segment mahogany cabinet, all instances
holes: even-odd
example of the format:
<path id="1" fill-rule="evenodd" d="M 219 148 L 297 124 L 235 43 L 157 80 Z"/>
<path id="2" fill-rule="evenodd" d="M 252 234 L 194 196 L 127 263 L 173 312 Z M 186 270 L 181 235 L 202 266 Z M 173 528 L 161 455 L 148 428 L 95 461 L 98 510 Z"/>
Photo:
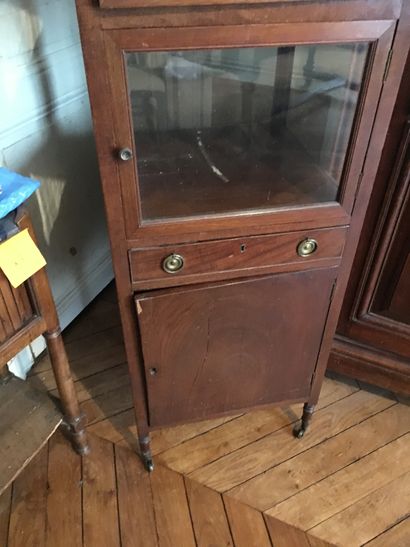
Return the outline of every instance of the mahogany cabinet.
<path id="1" fill-rule="evenodd" d="M 410 76 L 410 26 L 408 26 L 407 61 L 381 157 L 366 219 L 357 251 L 328 367 L 363 380 L 410 396 Z"/>
<path id="2" fill-rule="evenodd" d="M 372 149 L 376 113 L 387 82 L 394 91 L 399 84 L 399 75 L 388 71 L 393 42 L 400 34 L 401 1 L 368 0 L 239 2 L 235 0 L 77 0 L 78 11 L 127 356 L 132 386 L 142 456 L 148 469 L 153 469 L 149 443 L 150 429 L 239 411 L 265 405 L 304 402 L 304 412 L 295 436 L 303 436 L 318 398 L 345 289 L 374 178 L 371 169 L 378 151 Z M 376 140 L 385 138 L 388 120 L 378 126 Z"/>

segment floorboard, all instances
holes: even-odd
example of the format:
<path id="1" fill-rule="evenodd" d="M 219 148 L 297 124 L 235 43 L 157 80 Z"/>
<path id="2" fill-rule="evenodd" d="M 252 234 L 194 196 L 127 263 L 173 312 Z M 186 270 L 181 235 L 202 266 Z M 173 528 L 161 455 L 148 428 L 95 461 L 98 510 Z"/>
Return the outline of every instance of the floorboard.
<path id="1" fill-rule="evenodd" d="M 46 445 L 23 470 L 14 482 L 13 487 L 8 539 L 8 546 L 13 547 L 42 546 L 46 545 L 46 532 L 47 482 L 48 454 L 48 446 Z"/>
<path id="2" fill-rule="evenodd" d="M 406 410 L 397 404 L 328 439 L 297 456 L 291 458 L 233 489 L 229 492 L 231 496 L 262 511 L 270 508 L 349 465 L 359 460 L 370 453 L 393 441 L 410 430 L 410 408 Z"/>
<path id="3" fill-rule="evenodd" d="M 47 499 L 46 512 L 47 516 L 46 547 L 82 547 L 82 493 L 81 488 L 82 466 L 81 457 L 76 454 L 63 436 L 61 432 L 57 432 L 49 442 L 49 448 L 47 482 Z"/>
<path id="4" fill-rule="evenodd" d="M 410 543 L 410 407 L 407 400 L 399 399 L 387 392 L 332 375 L 327 377 L 309 433 L 301 440 L 294 439 L 291 430 L 301 411 L 300 405 L 262 410 L 159 430 L 152 433 L 152 445 L 156 467 L 152 475 L 145 472 L 136 452 L 136 428 L 114 289 L 111 284 L 64 334 L 82 409 L 88 414 L 91 455 L 81 458 L 75 454 L 61 432 L 57 432 L 0 498 L 0 546 L 11 547 L 329 547 L 408 547 Z M 48 357 L 44 357 L 33 371 L 29 382 L 56 394 Z"/>
<path id="5" fill-rule="evenodd" d="M 265 519 L 271 540 L 274 547 L 310 547 L 309 541 L 306 533 L 305 532 L 286 523 L 269 516 L 265 515 Z"/>
<path id="6" fill-rule="evenodd" d="M 196 541 L 197 547 L 208 547 L 214 545 L 222 547 L 233 547 L 233 541 L 222 497 L 219 493 L 187 478 L 185 478 L 185 484 Z"/>
<path id="7" fill-rule="evenodd" d="M 388 546 L 401 547 L 408 547 L 410 544 L 410 517 L 406 517 L 405 519 L 400 522 L 384 532 L 366 544 L 366 547 L 384 547 Z"/>
<path id="8" fill-rule="evenodd" d="M 9 486 L 3 493 L 0 497 L 0 545 L 6 545 L 8 541 L 8 537 L 10 516 L 12 496 L 12 486 Z"/>
<path id="9" fill-rule="evenodd" d="M 227 495 L 223 496 L 226 511 L 229 521 L 233 539 L 236 547 L 248 547 L 252 545 L 260 547 L 272 547 L 272 545 L 262 513 L 249 506 L 239 502 Z"/>
<path id="10" fill-rule="evenodd" d="M 154 512 L 150 479 L 150 475 L 146 473 L 140 460 L 136 458 L 134 453 L 128 449 L 116 445 L 115 450 L 115 457 L 119 514 L 121 543 L 122 547 L 154 547 L 158 545 Z"/>
<path id="11" fill-rule="evenodd" d="M 338 545 L 358 546 L 362 545 L 383 532 L 392 522 L 396 522 L 408 516 L 410 505 L 410 472 L 398 477 L 394 480 L 373 491 L 366 496 L 312 529 L 310 533 L 323 539 L 331 538 Z"/>
<path id="12" fill-rule="evenodd" d="M 190 477 L 218 491 L 223 492 L 232 488 L 284 461 L 318 444 L 331 436 L 339 433 L 378 412 L 394 404 L 391 400 L 362 391 L 359 391 L 316 412 L 309 434 L 299 441 L 293 438 L 290 426 L 282 429 L 229 454 L 193 472 Z"/>
<path id="13" fill-rule="evenodd" d="M 10 375 L 5 381 L 0 383 L 0 494 L 9 486 L 12 481 L 45 444 L 58 427 L 62 420 L 61 412 L 47 394 L 35 389 L 30 384 Z"/>
<path id="14" fill-rule="evenodd" d="M 83 459 L 83 543 L 85 547 L 115 547 L 120 546 L 120 542 L 116 488 L 116 481 L 114 451 L 114 446 L 110 443 L 97 437 L 90 437 L 90 455 Z"/>
<path id="15" fill-rule="evenodd" d="M 231 422 L 198 436 L 163 453 L 160 458 L 161 462 L 179 472 L 190 473 L 233 452 L 242 447 L 249 446 L 260 439 L 297 421 L 301 411 L 301 405 L 295 405 L 288 408 L 271 408 L 246 414 Z M 320 409 L 357 391 L 357 386 L 348 384 L 335 385 L 334 381 L 325 379 L 322 392 L 318 407 Z"/>
<path id="16" fill-rule="evenodd" d="M 191 519 L 184 479 L 181 475 L 165 467 L 158 465 L 151 477 L 151 483 L 153 495 L 153 501 L 159 544 L 160 547 L 195 547 L 196 543 Z"/>
<path id="17" fill-rule="evenodd" d="M 410 454 L 410 433 L 394 441 L 321 481 L 300 492 L 300 493 L 268 510 L 267 513 L 305 530 L 312 528 L 324 521 L 341 512 L 373 491 L 410 470 L 410 458 L 404 456 Z"/>

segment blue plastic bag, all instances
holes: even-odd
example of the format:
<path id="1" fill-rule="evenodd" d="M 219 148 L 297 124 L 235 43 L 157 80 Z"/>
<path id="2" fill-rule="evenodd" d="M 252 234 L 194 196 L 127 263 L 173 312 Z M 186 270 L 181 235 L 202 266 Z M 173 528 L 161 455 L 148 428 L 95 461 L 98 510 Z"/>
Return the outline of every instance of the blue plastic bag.
<path id="1" fill-rule="evenodd" d="M 0 218 L 2 218 L 15 209 L 20 205 L 40 186 L 39 182 L 13 172 L 3 167 L 0 167 Z"/>

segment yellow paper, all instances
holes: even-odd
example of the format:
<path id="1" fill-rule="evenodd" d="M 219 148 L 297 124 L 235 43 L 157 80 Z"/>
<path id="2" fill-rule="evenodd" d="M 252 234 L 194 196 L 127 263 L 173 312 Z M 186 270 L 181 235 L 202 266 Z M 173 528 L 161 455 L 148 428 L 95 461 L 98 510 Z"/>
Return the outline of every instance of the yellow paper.
<path id="1" fill-rule="evenodd" d="M 20 285 L 40 269 L 46 265 L 46 261 L 31 237 L 27 229 L 26 229 L 0 244 L 0 267 L 14 288 Z"/>

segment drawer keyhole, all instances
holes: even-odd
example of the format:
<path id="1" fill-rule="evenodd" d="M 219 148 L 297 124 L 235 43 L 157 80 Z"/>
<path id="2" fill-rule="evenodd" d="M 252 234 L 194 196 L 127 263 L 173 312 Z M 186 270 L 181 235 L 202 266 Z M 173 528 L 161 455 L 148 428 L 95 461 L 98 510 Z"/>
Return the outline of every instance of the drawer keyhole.
<path id="1" fill-rule="evenodd" d="M 158 371 L 157 372 L 157 368 L 153 367 L 149 369 L 149 372 L 151 376 L 155 376 L 156 375 Z"/>

